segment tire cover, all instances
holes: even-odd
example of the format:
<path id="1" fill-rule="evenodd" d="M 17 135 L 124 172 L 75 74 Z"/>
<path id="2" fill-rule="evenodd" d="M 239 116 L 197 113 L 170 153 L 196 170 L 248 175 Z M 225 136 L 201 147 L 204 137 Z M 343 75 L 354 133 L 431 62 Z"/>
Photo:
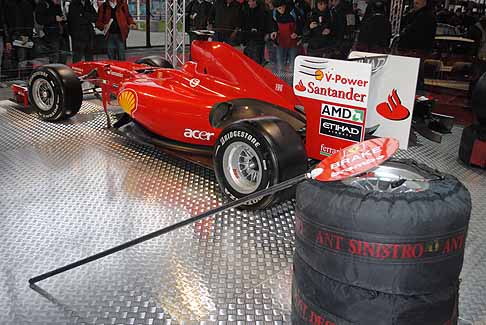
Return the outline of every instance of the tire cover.
<path id="1" fill-rule="evenodd" d="M 321 273 L 340 282 L 368 289 L 394 294 L 427 294 L 451 285 L 456 282 L 462 267 L 466 234 L 471 208 L 470 192 L 452 175 L 440 174 L 444 178 L 429 182 L 429 189 L 421 192 L 396 193 L 372 191 L 367 191 L 338 182 L 326 183 L 314 181 L 307 181 L 300 184 L 297 189 L 296 222 L 296 252 L 310 265 Z M 399 164 L 417 167 L 430 178 L 437 178 L 437 172 L 422 164 L 418 164 L 410 160 L 397 160 Z"/>
<path id="2" fill-rule="evenodd" d="M 401 325 L 436 325 L 453 324 L 457 323 L 458 307 L 458 281 L 452 286 L 438 291 L 429 295 L 408 296 L 388 294 L 348 285 L 331 279 L 315 271 L 300 258 L 298 254 L 294 254 L 294 274 L 292 286 L 292 324 L 309 324 L 346 325 L 351 324 L 388 325 L 392 324 Z"/>

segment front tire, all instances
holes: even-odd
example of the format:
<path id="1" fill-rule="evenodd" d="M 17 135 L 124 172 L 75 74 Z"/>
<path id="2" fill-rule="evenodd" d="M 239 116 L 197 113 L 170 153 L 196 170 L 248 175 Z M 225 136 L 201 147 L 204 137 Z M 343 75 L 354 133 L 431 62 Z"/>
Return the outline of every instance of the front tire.
<path id="1" fill-rule="evenodd" d="M 300 137 L 286 122 L 276 119 L 259 119 L 235 123 L 223 130 L 216 143 L 214 157 L 214 168 L 217 179 L 225 196 L 231 200 L 235 200 L 264 189 L 305 172 L 307 168 L 307 160 L 304 147 Z M 296 190 L 290 189 L 248 202 L 244 207 L 252 209 L 262 209 L 289 198 Z"/>
<path id="2" fill-rule="evenodd" d="M 33 72 L 29 78 L 28 84 L 29 92 L 29 99 L 33 108 L 41 119 L 48 121 L 59 121 L 74 116 L 80 109 L 83 97 L 81 83 L 74 72 L 67 66 L 59 64 L 48 64 L 40 67 Z"/>

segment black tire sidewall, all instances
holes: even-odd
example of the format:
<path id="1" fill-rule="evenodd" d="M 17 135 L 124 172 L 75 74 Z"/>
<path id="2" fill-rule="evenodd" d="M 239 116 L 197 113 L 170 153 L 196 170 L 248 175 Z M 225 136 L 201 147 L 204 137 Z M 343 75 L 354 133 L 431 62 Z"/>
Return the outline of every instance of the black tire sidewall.
<path id="1" fill-rule="evenodd" d="M 48 121 L 60 121 L 73 116 L 79 112 L 83 98 L 83 93 L 80 80 L 71 68 L 65 65 L 59 64 L 49 64 L 40 67 L 33 72 L 29 78 L 28 82 L 29 92 L 29 99 L 31 104 L 41 119 Z M 44 111 L 38 108 L 33 99 L 32 88 L 34 81 L 41 78 L 45 80 L 51 85 L 54 92 L 54 105 L 50 110 Z"/>
<path id="2" fill-rule="evenodd" d="M 64 104 L 64 90 L 61 82 L 58 76 L 49 69 L 41 68 L 34 72 L 33 72 L 28 81 L 30 102 L 34 109 L 37 113 L 40 118 L 47 121 L 55 121 L 63 118 L 65 113 L 63 108 Z M 33 87 L 34 82 L 40 79 L 46 80 L 51 86 L 53 91 L 54 101 L 52 108 L 47 111 L 40 109 L 37 105 L 35 101 L 32 93 Z"/>
<path id="3" fill-rule="evenodd" d="M 140 59 L 136 61 L 136 63 L 141 64 L 145 64 L 153 67 L 168 68 L 173 68 L 173 66 L 170 62 L 163 58 L 158 56 L 149 56 Z"/>
<path id="4" fill-rule="evenodd" d="M 278 169 L 278 165 L 275 153 L 273 152 L 272 147 L 267 138 L 262 134 L 262 130 L 257 129 L 253 124 L 243 122 L 232 125 L 223 131 L 220 135 L 215 145 L 214 162 L 214 168 L 217 180 L 225 196 L 232 200 L 239 199 L 249 194 L 239 192 L 231 186 L 224 176 L 223 163 L 224 153 L 232 143 L 239 142 L 243 142 L 253 149 L 257 155 L 263 169 L 261 181 L 256 191 L 262 190 L 275 184 L 279 180 Z M 267 206 L 272 200 L 272 196 L 269 196 L 245 203 L 249 207 L 260 207 Z"/>
<path id="5" fill-rule="evenodd" d="M 372 243 L 403 243 L 428 242 L 438 238 L 445 238 L 458 233 L 464 233 L 464 241 L 471 209 L 471 200 L 468 190 L 452 175 L 440 174 L 443 179 L 430 182 L 430 188 L 422 192 L 402 193 L 391 193 L 362 190 L 339 182 L 325 183 L 310 181 L 299 184 L 297 191 L 296 222 L 296 251 L 309 265 L 334 280 L 372 290 L 376 290 L 393 294 L 426 294 L 434 291 L 438 288 L 451 285 L 458 277 L 462 267 L 464 250 L 464 242 L 460 251 L 428 260 L 394 261 L 383 262 L 378 259 L 366 258 L 317 246 L 313 237 L 309 237 L 299 230 L 301 222 L 312 224 L 318 229 L 329 229 L 325 231 Z M 437 173 L 424 165 L 418 164 L 427 173 Z M 414 163 L 409 160 L 398 160 L 406 164 Z"/>
<path id="6" fill-rule="evenodd" d="M 301 258 L 298 254 L 294 254 L 293 267 L 294 271 L 292 284 L 293 318 L 301 318 L 299 324 L 309 324 L 309 317 L 312 312 L 317 315 L 326 315 L 322 318 L 333 320 L 335 324 L 362 324 L 385 325 L 391 324 L 402 325 L 420 325 L 418 324 L 442 325 L 454 320 L 457 316 L 458 288 L 459 290 L 458 279 L 449 286 L 437 290 L 431 294 L 425 295 L 394 295 L 349 285 L 332 279 L 316 271 Z M 303 302 L 306 307 L 306 317 L 302 317 L 303 308 L 299 309 Z M 301 320 L 307 318 L 307 323 Z M 294 302 L 300 301 L 300 305 Z"/>

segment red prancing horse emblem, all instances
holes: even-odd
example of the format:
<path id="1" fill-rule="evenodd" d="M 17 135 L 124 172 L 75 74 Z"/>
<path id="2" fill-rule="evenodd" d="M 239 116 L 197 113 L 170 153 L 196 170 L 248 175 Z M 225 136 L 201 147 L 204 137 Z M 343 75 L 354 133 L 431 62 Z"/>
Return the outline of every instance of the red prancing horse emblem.
<path id="1" fill-rule="evenodd" d="M 408 118 L 410 114 L 409 110 L 404 106 L 402 105 L 396 89 L 392 89 L 392 94 L 388 96 L 388 102 L 383 102 L 377 105 L 376 110 L 380 115 L 387 119 L 395 121 L 399 121 L 404 120 Z"/>

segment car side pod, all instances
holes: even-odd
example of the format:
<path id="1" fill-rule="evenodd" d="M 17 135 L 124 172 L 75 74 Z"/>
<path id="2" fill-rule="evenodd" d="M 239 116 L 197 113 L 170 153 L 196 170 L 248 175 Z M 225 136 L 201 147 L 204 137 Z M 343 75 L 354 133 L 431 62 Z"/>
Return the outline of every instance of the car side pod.
<path id="1" fill-rule="evenodd" d="M 90 256 L 32 278 L 28 280 L 32 289 L 41 292 L 36 283 L 56 275 L 110 255 L 180 228 L 208 217 L 242 205 L 248 202 L 286 189 L 308 179 L 314 179 L 325 182 L 330 181 L 338 181 L 356 175 L 361 174 L 379 165 L 391 157 L 397 150 L 399 145 L 397 140 L 390 138 L 377 138 L 354 144 L 339 151 L 333 155 L 320 162 L 312 171 L 302 174 L 260 191 L 255 192 L 244 197 L 227 203 L 203 213 L 145 235 L 109 249 Z"/>

